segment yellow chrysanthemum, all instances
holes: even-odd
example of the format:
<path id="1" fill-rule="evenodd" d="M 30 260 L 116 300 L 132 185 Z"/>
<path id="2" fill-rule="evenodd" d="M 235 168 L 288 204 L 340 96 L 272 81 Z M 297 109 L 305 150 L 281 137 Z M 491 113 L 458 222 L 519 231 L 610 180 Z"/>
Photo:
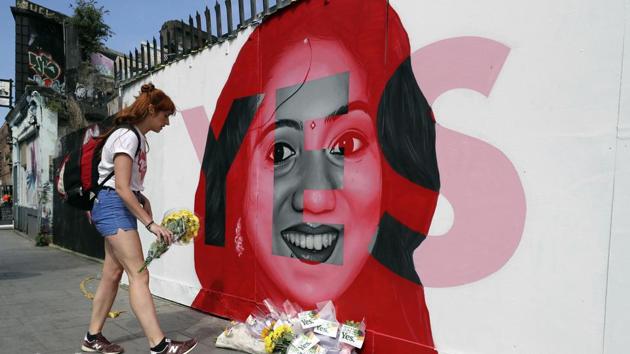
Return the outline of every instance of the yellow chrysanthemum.
<path id="1" fill-rule="evenodd" d="M 274 347 L 275 349 L 275 344 L 272 340 L 270 336 L 269 336 L 264 339 L 265 349 L 266 353 L 273 353 Z"/>

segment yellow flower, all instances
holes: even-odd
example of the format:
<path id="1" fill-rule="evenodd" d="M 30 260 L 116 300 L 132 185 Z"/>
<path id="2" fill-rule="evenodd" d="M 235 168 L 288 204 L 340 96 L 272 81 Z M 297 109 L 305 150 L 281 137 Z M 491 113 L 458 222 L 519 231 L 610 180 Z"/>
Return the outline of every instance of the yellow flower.
<path id="1" fill-rule="evenodd" d="M 265 337 L 264 341 L 265 345 L 265 351 L 268 353 L 273 353 L 274 347 L 275 349 L 275 344 L 272 340 L 270 336 L 266 337 Z"/>

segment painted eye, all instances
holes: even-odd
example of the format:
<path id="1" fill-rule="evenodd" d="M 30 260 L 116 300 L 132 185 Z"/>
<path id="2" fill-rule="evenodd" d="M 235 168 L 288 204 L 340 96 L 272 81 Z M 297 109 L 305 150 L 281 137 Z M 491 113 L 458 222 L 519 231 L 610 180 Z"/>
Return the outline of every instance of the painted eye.
<path id="1" fill-rule="evenodd" d="M 289 144 L 283 142 L 279 142 L 274 144 L 272 148 L 269 152 L 267 158 L 271 160 L 276 164 L 280 163 L 286 160 L 297 153 L 295 151 Z"/>
<path id="2" fill-rule="evenodd" d="M 330 153 L 334 155 L 350 156 L 357 153 L 365 148 L 366 143 L 363 137 L 359 133 L 353 132 L 346 132 L 338 139 L 336 141 L 330 149 Z"/>

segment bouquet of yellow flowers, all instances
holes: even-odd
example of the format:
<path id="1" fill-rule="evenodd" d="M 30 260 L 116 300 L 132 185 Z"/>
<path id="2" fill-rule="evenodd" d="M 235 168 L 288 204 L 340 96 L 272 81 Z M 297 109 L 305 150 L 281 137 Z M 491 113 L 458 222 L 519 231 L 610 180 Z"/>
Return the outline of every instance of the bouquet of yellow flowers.
<path id="1" fill-rule="evenodd" d="M 286 353 L 291 343 L 295 337 L 292 327 L 288 323 L 278 324 L 274 322 L 271 326 L 264 329 L 261 335 L 265 345 L 265 349 L 266 353 Z"/>
<path id="2" fill-rule="evenodd" d="M 173 244 L 185 245 L 191 242 L 198 234 L 200 225 L 199 223 L 199 219 L 192 211 L 185 209 L 181 209 L 177 210 L 172 210 L 167 212 L 162 220 L 161 225 L 173 233 Z M 144 264 L 138 272 L 142 272 L 153 260 L 159 258 L 169 249 L 169 245 L 158 239 L 152 243 L 147 254 Z"/>

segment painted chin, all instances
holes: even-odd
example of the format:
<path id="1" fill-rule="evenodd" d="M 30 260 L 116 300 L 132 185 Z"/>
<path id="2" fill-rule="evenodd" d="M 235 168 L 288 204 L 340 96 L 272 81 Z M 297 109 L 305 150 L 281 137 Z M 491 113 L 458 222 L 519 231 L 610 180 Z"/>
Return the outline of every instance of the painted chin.
<path id="1" fill-rule="evenodd" d="M 327 263 L 342 264 L 342 259 L 337 260 L 331 257 L 338 246 L 342 246 L 343 238 L 343 229 L 338 229 L 329 225 L 317 225 L 309 223 L 302 223 L 289 227 L 281 231 L 282 240 L 283 240 L 291 252 L 291 256 L 296 258 L 306 263 Z"/>

